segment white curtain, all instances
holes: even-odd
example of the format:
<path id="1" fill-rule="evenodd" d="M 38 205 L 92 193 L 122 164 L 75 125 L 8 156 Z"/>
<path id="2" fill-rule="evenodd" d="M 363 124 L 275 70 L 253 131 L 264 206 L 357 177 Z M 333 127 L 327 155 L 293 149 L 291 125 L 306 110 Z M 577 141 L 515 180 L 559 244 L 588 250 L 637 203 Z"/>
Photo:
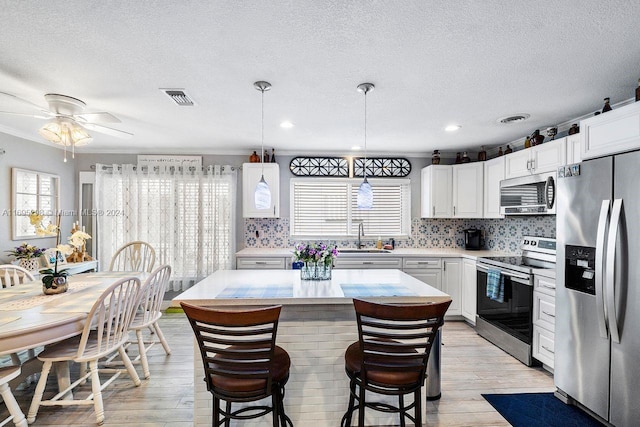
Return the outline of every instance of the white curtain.
<path id="1" fill-rule="evenodd" d="M 219 269 L 232 269 L 235 250 L 236 171 L 230 166 L 210 166 L 203 170 L 160 167 L 139 168 L 133 165 L 97 165 L 95 198 L 97 211 L 98 245 L 98 258 L 105 270 L 114 252 L 121 246 L 131 241 L 140 240 L 150 243 L 156 251 L 156 266 L 168 264 L 172 266 L 171 290 L 183 290 Z"/>

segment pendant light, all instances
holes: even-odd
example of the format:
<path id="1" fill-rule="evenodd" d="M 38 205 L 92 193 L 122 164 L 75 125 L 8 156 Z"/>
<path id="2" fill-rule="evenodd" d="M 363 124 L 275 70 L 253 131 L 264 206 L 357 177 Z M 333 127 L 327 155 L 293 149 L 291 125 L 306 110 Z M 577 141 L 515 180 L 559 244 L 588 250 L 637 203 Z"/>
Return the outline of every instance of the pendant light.
<path id="1" fill-rule="evenodd" d="M 262 110 L 261 141 L 261 153 L 262 173 L 261 178 L 255 189 L 254 196 L 256 209 L 262 210 L 263 209 L 271 209 L 271 192 L 269 187 L 264 178 L 264 92 L 270 90 L 271 84 L 265 81 L 258 81 L 254 83 L 254 87 L 261 92 Z"/>
<path id="2" fill-rule="evenodd" d="M 373 193 L 372 188 L 367 179 L 367 124 L 367 93 L 374 90 L 375 86 L 371 83 L 363 83 L 357 86 L 357 91 L 364 93 L 364 148 L 365 158 L 363 166 L 363 173 L 364 179 L 358 190 L 357 197 L 357 207 L 360 209 L 373 209 Z"/>

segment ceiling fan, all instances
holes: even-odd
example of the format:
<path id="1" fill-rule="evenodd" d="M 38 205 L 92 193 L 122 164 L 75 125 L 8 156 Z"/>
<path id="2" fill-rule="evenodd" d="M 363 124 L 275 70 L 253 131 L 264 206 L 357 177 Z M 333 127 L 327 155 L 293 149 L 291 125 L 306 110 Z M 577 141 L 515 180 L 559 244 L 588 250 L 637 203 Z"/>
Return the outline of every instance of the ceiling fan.
<path id="1" fill-rule="evenodd" d="M 129 138 L 133 136 L 131 133 L 109 127 L 103 125 L 103 123 L 121 123 L 121 120 L 110 113 L 106 112 L 84 112 L 86 105 L 82 100 L 70 96 L 50 93 L 43 95 L 48 104 L 48 108 L 44 108 L 36 104 L 12 94 L 0 91 L 0 95 L 9 97 L 23 103 L 25 103 L 35 108 L 38 113 L 26 113 L 7 111 L 0 111 L 1 114 L 32 117 L 47 120 L 51 120 L 50 124 L 71 129 L 83 128 L 121 138 Z M 63 141 L 62 145 L 83 145 L 75 141 L 67 143 Z M 54 142 L 60 141 L 54 141 L 44 134 L 47 131 L 39 133 L 44 137 Z M 85 132 L 84 133 L 89 139 L 91 137 Z M 41 131 L 50 125 L 47 124 Z"/>

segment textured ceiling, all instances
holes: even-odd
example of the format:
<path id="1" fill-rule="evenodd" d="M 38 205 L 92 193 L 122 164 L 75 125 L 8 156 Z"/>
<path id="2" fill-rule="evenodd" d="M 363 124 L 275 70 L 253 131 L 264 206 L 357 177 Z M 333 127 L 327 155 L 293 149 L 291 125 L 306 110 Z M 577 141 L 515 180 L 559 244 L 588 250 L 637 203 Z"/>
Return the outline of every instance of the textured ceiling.
<path id="1" fill-rule="evenodd" d="M 0 0 L 5 17 L 0 28 L 0 89 L 46 107 L 43 93 L 61 93 L 85 100 L 89 111 L 109 111 L 123 121 L 113 126 L 136 135 L 128 141 L 90 131 L 95 140 L 82 151 L 160 153 L 245 153 L 260 146 L 260 94 L 252 85 L 255 80 L 268 80 L 274 87 L 265 94 L 265 145 L 281 152 L 349 152 L 352 145 L 363 145 L 363 95 L 355 87 L 366 80 L 377 86 L 368 96 L 368 151 L 424 155 L 436 148 L 448 152 L 504 144 L 534 131 L 598 110 L 607 95 L 614 104 L 632 97 L 640 74 L 640 1 L 417 1 L 322 1 L 312 0 L 242 1 L 66 1 Z M 0 115 L 0 131 L 38 140 L 37 129 L 44 123 L 38 119 Z M 197 102 L 195 107 L 177 107 L 158 88 L 183 88 Z M 0 97 L 0 110 L 33 111 L 31 107 L 8 97 Z M 527 112 L 531 119 L 512 125 L 497 125 L 498 117 Z M 463 126 L 457 133 L 444 132 L 444 127 L 452 122 Z M 284 130 L 278 124 L 288 119 L 296 126 Z"/>

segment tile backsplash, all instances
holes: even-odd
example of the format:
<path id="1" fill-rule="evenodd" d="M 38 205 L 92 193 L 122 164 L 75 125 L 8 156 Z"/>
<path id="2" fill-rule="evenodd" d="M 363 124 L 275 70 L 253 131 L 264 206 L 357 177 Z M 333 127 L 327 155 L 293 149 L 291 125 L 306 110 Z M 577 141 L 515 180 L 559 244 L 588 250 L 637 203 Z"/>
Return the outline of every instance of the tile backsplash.
<path id="1" fill-rule="evenodd" d="M 486 249 L 505 251 L 514 254 L 519 254 L 519 247 L 522 236 L 529 235 L 555 238 L 556 227 L 555 223 L 556 217 L 551 215 L 539 216 L 509 217 L 502 219 L 433 219 L 413 218 L 411 224 L 411 237 L 404 239 L 396 239 L 396 246 L 407 248 L 464 248 L 464 243 L 462 230 L 474 227 L 482 230 Z M 268 219 L 246 218 L 244 222 L 244 242 L 246 248 L 290 248 L 301 240 L 291 240 L 289 234 L 289 218 Z M 356 239 L 332 241 L 321 240 L 325 243 L 342 247 L 356 247 Z M 363 243 L 368 246 L 375 246 L 376 236 L 365 236 Z"/>

